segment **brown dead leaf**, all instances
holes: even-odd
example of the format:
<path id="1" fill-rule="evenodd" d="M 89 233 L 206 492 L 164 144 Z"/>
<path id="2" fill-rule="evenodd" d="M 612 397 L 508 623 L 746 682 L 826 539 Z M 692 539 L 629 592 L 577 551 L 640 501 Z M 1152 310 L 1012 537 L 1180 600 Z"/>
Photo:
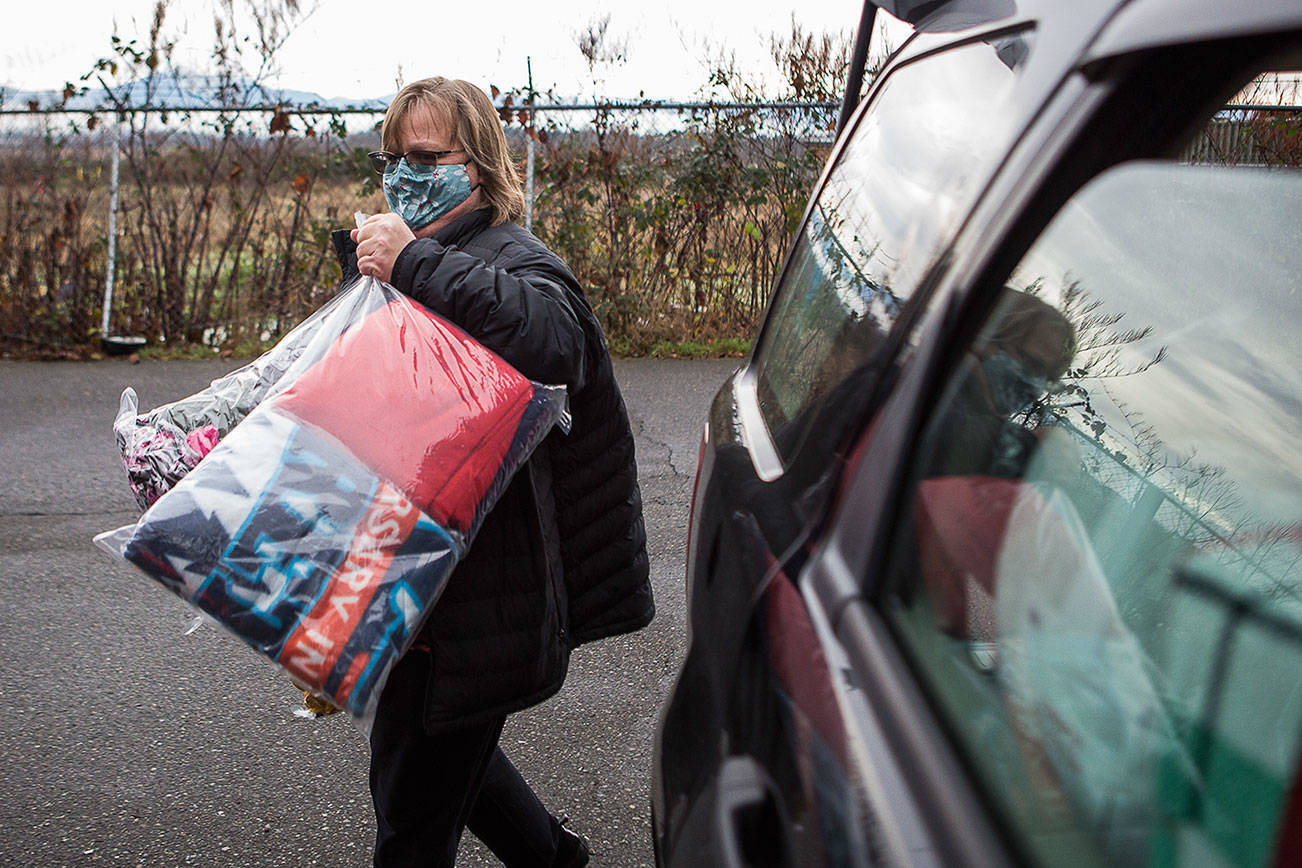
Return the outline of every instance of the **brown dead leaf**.
<path id="1" fill-rule="evenodd" d="M 277 109 L 274 114 L 269 126 L 269 131 L 274 134 L 287 132 L 291 129 L 289 115 L 281 110 Z"/>

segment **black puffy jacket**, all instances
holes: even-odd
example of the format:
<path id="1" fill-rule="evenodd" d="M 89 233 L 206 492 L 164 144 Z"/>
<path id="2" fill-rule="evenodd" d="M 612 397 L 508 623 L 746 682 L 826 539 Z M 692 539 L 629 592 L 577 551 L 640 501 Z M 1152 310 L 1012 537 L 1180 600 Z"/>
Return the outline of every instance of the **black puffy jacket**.
<path id="1" fill-rule="evenodd" d="M 599 324 L 570 269 L 529 232 L 514 223 L 490 225 L 490 212 L 480 209 L 461 218 L 432 237 L 411 242 L 394 262 L 393 286 L 461 327 L 533 380 L 568 386 L 572 424 L 569 434 L 554 430 L 510 484 L 484 522 L 464 560 L 456 567 L 424 630 L 434 660 L 424 713 L 430 731 L 471 724 L 540 702 L 557 691 L 565 678 L 570 648 L 587 641 L 640 629 L 654 616 L 631 428 Z M 356 273 L 355 246 L 343 230 L 333 237 L 347 277 Z"/>

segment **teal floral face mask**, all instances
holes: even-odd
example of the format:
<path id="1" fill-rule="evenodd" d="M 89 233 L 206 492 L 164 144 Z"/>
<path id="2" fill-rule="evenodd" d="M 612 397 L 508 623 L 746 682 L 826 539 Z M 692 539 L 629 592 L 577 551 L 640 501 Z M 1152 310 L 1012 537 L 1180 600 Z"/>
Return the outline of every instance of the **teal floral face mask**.
<path id="1" fill-rule="evenodd" d="M 418 231 L 453 209 L 469 198 L 474 188 L 469 178 L 465 164 L 430 166 L 412 166 L 405 158 L 383 175 L 383 185 L 386 201 L 391 211 L 401 217 L 413 231 Z"/>

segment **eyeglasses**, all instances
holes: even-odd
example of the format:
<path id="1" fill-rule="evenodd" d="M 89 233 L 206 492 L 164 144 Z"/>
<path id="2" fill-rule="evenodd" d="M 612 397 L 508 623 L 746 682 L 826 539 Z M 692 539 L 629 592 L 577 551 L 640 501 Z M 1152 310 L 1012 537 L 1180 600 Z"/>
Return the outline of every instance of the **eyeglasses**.
<path id="1" fill-rule="evenodd" d="M 461 152 L 465 149 L 452 149 L 450 150 L 415 150 L 400 154 L 384 151 L 377 151 L 369 152 L 367 156 L 371 166 L 378 173 L 383 174 L 395 168 L 401 160 L 406 159 L 410 165 L 431 167 L 439 165 L 440 158 Z"/>

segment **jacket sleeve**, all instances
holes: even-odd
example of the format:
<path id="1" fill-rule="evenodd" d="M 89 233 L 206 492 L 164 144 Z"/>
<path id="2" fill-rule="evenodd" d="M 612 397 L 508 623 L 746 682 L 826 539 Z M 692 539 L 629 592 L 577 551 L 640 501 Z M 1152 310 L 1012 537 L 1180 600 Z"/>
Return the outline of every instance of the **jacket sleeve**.
<path id="1" fill-rule="evenodd" d="M 340 286 L 345 286 L 360 277 L 356 253 L 357 245 L 351 239 L 349 229 L 338 229 L 331 232 L 331 240 L 341 268 L 342 276 Z"/>
<path id="2" fill-rule="evenodd" d="M 406 246 L 395 261 L 391 282 L 399 290 L 460 327 L 529 378 L 541 383 L 562 384 L 574 392 L 583 386 L 585 363 L 585 337 L 579 318 L 569 301 L 566 285 L 572 278 L 557 264 L 541 253 L 529 251 L 506 267 L 493 265 L 467 252 L 427 239 L 417 239 Z"/>

